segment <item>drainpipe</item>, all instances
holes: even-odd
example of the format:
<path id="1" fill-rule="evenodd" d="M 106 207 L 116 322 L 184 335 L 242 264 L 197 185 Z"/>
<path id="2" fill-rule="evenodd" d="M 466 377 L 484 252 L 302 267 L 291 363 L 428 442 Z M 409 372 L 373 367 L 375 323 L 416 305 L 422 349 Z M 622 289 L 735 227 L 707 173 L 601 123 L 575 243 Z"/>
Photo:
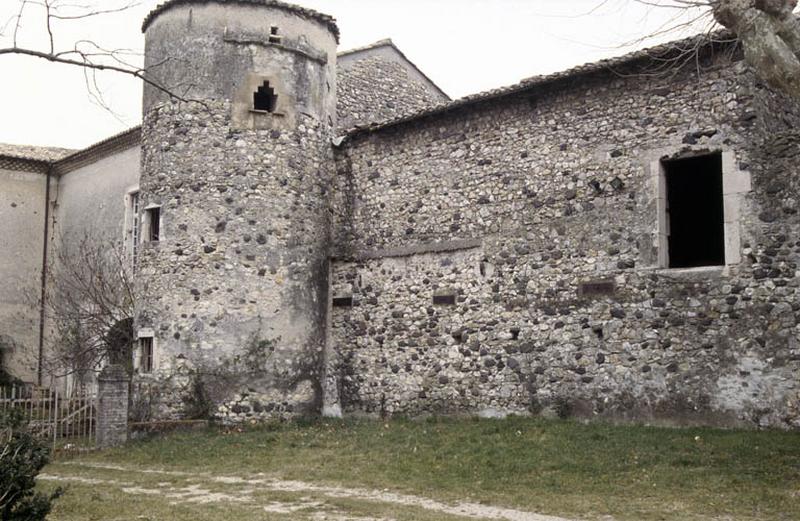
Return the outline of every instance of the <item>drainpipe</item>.
<path id="1" fill-rule="evenodd" d="M 40 313 L 39 322 L 39 336 L 38 349 L 37 372 L 37 383 L 41 388 L 43 381 L 43 367 L 45 320 L 45 314 L 48 255 L 49 231 L 50 207 L 51 178 L 53 173 L 53 169 L 52 165 L 48 165 L 46 175 L 46 186 L 45 201 L 44 224 L 43 249 L 41 275 Z"/>

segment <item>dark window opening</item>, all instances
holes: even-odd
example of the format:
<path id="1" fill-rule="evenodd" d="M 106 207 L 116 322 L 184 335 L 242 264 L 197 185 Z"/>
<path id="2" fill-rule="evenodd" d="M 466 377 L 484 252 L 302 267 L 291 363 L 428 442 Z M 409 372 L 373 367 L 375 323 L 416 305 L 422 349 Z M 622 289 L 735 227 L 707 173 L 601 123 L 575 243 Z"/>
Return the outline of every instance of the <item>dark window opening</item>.
<path id="1" fill-rule="evenodd" d="M 130 193 L 130 206 L 132 218 L 132 230 L 131 239 L 132 243 L 131 247 L 132 259 L 132 269 L 135 273 L 141 233 L 140 224 L 140 218 L 139 214 L 140 210 L 140 199 L 139 192 Z"/>
<path id="2" fill-rule="evenodd" d="M 259 111 L 274 112 L 276 109 L 278 96 L 275 93 L 274 89 L 270 85 L 268 81 L 265 81 L 254 94 L 254 109 Z"/>
<path id="3" fill-rule="evenodd" d="M 456 305 L 456 294 L 449 294 L 447 295 L 433 295 L 433 305 Z"/>
<path id="4" fill-rule="evenodd" d="M 153 337 L 144 337 L 139 339 L 140 349 L 139 369 L 141 373 L 151 373 L 153 369 Z"/>
<path id="5" fill-rule="evenodd" d="M 160 224 L 161 226 L 160 208 L 156 207 L 157 208 L 150 208 L 146 210 L 147 224 L 147 238 L 149 242 L 156 242 L 160 240 Z"/>
<path id="6" fill-rule="evenodd" d="M 680 268 L 725 265 L 724 244 L 724 211 L 722 189 L 722 155 L 717 153 L 701 156 L 664 162 L 667 190 L 668 250 L 669 268 Z"/>
<path id="7" fill-rule="evenodd" d="M 280 43 L 281 41 L 281 37 L 279 34 L 279 28 L 276 26 L 272 26 L 270 30 L 270 34 L 269 41 L 271 43 Z"/>
<path id="8" fill-rule="evenodd" d="M 608 296 L 614 294 L 616 289 L 614 280 L 596 280 L 594 281 L 581 282 L 579 285 L 578 292 L 580 296 L 588 297 L 599 296 Z"/>
<path id="9" fill-rule="evenodd" d="M 353 297 L 334 297 L 332 303 L 333 307 L 353 307 Z"/>

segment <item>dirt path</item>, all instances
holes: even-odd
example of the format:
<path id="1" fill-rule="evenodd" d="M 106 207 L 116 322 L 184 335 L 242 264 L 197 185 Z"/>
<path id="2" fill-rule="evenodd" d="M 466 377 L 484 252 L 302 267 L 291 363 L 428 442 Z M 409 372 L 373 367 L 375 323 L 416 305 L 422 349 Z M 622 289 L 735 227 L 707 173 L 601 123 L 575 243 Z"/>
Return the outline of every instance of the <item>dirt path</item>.
<path id="1" fill-rule="evenodd" d="M 128 494 L 147 496 L 160 496 L 174 503 L 217 503 L 221 502 L 244 503 L 263 502 L 259 506 L 266 512 L 289 514 L 301 511 L 315 510 L 314 519 L 369 521 L 391 521 L 385 518 L 347 517 L 338 512 L 325 512 L 324 498 L 346 499 L 416 508 L 464 519 L 479 519 L 509 521 L 570 521 L 565 519 L 512 509 L 467 502 L 447 503 L 419 496 L 391 492 L 387 490 L 378 490 L 321 485 L 307 482 L 281 480 L 261 474 L 249 476 L 220 476 L 153 469 L 141 469 L 107 465 L 73 462 L 63 466 L 74 467 L 84 475 L 78 476 L 65 472 L 52 472 L 38 475 L 40 480 L 85 483 L 118 488 Z M 294 501 L 272 500 L 263 503 L 266 492 L 285 493 L 295 493 L 309 496 Z M 91 469 L 123 473 L 128 479 L 102 479 L 84 476 Z M 173 479 L 177 478 L 185 483 L 156 482 L 158 475 Z M 137 475 L 142 477 L 149 475 L 156 479 L 149 480 L 147 486 L 143 486 L 141 480 L 130 479 Z M 225 492 L 214 491 L 224 485 Z"/>

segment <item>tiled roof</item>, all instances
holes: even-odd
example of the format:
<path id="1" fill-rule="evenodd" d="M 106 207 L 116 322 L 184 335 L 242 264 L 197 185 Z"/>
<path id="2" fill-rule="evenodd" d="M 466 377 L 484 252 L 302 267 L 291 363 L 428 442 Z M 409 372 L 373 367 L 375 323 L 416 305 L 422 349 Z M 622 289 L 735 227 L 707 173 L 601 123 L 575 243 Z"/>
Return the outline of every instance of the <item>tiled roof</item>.
<path id="1" fill-rule="evenodd" d="M 52 147 L 41 147 L 26 145 L 20 145 L 4 144 L 0 143 L 0 156 L 35 161 L 51 162 L 59 160 L 75 152 L 74 150 Z"/>
<path id="2" fill-rule="evenodd" d="M 338 43 L 340 33 L 334 17 L 313 10 L 276 0 L 167 0 L 154 8 L 146 17 L 142 26 L 142 32 L 145 32 L 147 28 L 158 15 L 171 8 L 179 5 L 217 3 L 218 4 L 247 4 L 259 6 L 271 7 L 295 13 L 305 18 L 318 21 L 329 28 L 335 36 Z"/>
<path id="3" fill-rule="evenodd" d="M 366 46 L 352 49 L 338 53 L 338 58 L 348 57 L 354 54 L 369 52 L 369 51 L 383 47 L 390 47 L 411 67 L 435 89 L 445 98 L 450 102 L 450 97 L 426 74 L 397 47 L 392 40 L 387 38 L 378 41 Z"/>

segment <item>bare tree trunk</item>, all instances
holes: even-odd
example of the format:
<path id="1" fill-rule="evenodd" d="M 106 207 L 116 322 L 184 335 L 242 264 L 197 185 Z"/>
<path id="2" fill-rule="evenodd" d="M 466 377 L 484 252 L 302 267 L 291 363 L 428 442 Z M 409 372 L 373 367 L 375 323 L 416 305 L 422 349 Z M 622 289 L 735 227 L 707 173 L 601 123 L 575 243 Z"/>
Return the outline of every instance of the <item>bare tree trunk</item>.
<path id="1" fill-rule="evenodd" d="M 746 59 L 760 77 L 770 85 L 800 101 L 800 24 L 793 12 L 799 0 L 713 0 L 711 4 L 716 21 L 736 34 L 742 43 Z"/>

